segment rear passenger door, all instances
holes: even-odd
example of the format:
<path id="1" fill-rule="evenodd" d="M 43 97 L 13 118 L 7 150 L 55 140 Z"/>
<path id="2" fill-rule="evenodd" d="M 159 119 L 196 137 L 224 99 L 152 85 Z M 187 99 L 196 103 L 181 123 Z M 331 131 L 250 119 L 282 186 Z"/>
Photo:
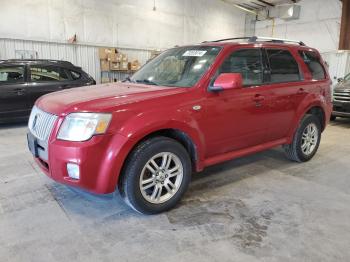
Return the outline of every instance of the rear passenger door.
<path id="1" fill-rule="evenodd" d="M 271 112 L 268 130 L 268 140 L 272 141 L 284 138 L 286 137 L 292 126 L 296 113 L 297 108 L 301 101 L 306 95 L 305 84 L 303 81 L 302 71 L 294 55 L 286 48 L 265 48 L 265 57 L 268 67 L 268 73 L 265 81 L 265 85 L 269 86 L 271 91 L 270 96 L 270 102 Z"/>
<path id="2" fill-rule="evenodd" d="M 29 76 L 28 89 L 29 101 L 31 108 L 37 99 L 43 95 L 49 93 L 72 87 L 72 79 L 71 78 L 64 68 L 56 66 L 48 65 L 30 65 L 29 70 Z"/>

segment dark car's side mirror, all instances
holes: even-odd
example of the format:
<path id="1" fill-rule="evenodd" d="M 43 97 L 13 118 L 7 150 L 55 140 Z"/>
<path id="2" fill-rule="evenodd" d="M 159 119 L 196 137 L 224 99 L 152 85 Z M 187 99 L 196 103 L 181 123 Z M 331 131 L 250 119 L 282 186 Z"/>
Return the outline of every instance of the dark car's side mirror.
<path id="1" fill-rule="evenodd" d="M 235 89 L 240 88 L 243 86 L 243 82 L 242 77 L 240 73 L 221 73 L 216 79 L 213 84 L 209 86 L 209 90 L 215 92 L 222 91 L 230 89 Z"/>
<path id="2" fill-rule="evenodd" d="M 339 83 L 344 81 L 344 79 L 342 78 L 338 78 L 337 81 Z"/>

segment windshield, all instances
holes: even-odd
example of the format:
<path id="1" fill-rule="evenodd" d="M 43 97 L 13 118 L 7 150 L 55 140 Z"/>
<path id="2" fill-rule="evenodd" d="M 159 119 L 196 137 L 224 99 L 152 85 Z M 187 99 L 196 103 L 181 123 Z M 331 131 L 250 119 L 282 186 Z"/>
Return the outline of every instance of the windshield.
<path id="1" fill-rule="evenodd" d="M 143 67 L 130 78 L 129 81 L 153 85 L 184 87 L 191 87 L 195 85 L 211 65 L 221 49 L 221 47 L 205 46 L 192 46 L 190 47 L 180 47 L 168 50 L 156 57 Z"/>

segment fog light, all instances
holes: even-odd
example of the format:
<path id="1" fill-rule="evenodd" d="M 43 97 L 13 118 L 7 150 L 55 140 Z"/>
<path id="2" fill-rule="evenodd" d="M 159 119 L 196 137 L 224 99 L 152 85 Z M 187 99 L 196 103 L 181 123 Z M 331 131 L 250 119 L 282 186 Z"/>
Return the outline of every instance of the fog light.
<path id="1" fill-rule="evenodd" d="M 70 178 L 74 179 L 78 179 L 80 178 L 80 174 L 79 165 L 72 163 L 67 163 L 67 171 Z"/>

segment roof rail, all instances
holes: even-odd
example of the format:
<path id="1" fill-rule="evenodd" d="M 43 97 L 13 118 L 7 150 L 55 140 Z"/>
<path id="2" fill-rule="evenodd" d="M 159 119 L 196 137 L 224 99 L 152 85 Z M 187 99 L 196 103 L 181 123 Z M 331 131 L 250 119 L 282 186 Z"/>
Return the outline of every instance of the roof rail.
<path id="1" fill-rule="evenodd" d="M 222 39 L 211 41 L 206 41 L 202 43 L 209 42 L 220 42 L 232 40 L 246 40 L 249 42 L 265 41 L 269 42 L 282 43 L 296 43 L 302 46 L 306 46 L 305 45 L 302 41 L 286 39 L 277 38 L 263 37 L 256 36 L 253 36 L 249 37 L 242 37 L 230 38 Z"/>
<path id="2" fill-rule="evenodd" d="M 58 64 L 69 66 L 75 66 L 71 62 L 63 60 L 49 59 L 8 59 L 6 60 L 0 60 L 1 63 L 21 62 L 25 63 L 36 62 L 44 62 Z"/>
<path id="3" fill-rule="evenodd" d="M 237 37 L 233 38 L 229 38 L 216 40 L 210 41 L 205 41 L 201 43 L 214 42 L 220 42 L 232 40 L 239 40 L 243 39 L 244 40 L 248 40 L 252 38 L 250 37 Z"/>

